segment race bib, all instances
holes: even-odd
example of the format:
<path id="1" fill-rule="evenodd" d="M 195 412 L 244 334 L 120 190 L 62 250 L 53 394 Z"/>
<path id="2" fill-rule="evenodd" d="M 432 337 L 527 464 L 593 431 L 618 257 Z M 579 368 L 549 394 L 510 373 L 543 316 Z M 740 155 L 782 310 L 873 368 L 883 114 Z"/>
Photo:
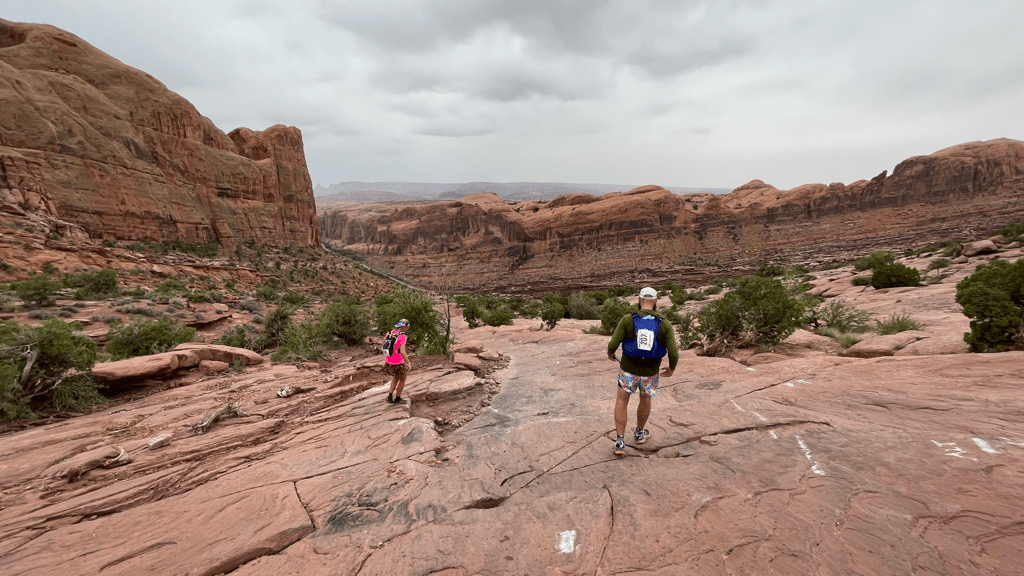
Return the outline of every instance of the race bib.
<path id="1" fill-rule="evenodd" d="M 655 334 L 652 330 L 646 329 L 641 329 L 637 331 L 636 335 L 637 349 L 645 351 L 651 351 L 655 344 Z"/>

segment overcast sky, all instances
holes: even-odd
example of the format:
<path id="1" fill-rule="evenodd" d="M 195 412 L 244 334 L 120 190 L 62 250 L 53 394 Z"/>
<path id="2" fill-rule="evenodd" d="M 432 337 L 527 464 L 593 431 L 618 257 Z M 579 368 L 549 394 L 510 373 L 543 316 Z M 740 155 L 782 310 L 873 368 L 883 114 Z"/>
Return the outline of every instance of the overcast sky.
<path id="1" fill-rule="evenodd" d="M 847 182 L 872 177 L 910 156 L 927 154 L 958 143 L 1004 137 L 1024 140 L 1024 0 L 577 0 L 289 0 L 64 0 L 0 0 L 0 19 L 53 24 L 75 34 L 126 63 L 149 73 L 189 100 L 225 132 L 241 126 L 259 130 L 278 123 L 300 127 L 313 183 L 324 185 L 342 181 L 547 181 L 733 188 L 756 178 L 785 189 L 812 182 Z"/>

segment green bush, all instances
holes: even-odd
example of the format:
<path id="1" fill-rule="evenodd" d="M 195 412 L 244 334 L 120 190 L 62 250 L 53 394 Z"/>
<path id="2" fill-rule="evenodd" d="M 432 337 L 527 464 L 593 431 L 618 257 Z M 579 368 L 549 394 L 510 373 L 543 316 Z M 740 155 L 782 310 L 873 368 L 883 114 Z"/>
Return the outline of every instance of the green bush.
<path id="1" fill-rule="evenodd" d="M 556 325 L 558 321 L 564 318 L 565 310 L 561 303 L 551 302 L 543 311 L 541 314 L 541 318 L 547 327 L 548 330 L 552 330 Z"/>
<path id="2" fill-rule="evenodd" d="M 255 350 L 262 351 L 278 346 L 286 331 L 292 324 L 291 318 L 295 310 L 285 306 L 282 306 L 271 311 L 265 318 L 261 318 L 260 322 L 264 327 L 255 343 Z M 253 322 L 257 321 L 255 316 Z"/>
<path id="3" fill-rule="evenodd" d="M 1003 236 L 1008 242 L 1012 242 L 1020 240 L 1024 242 L 1024 222 L 1019 222 L 1010 225 L 1000 230 L 999 234 Z"/>
<path id="4" fill-rule="evenodd" d="M 856 271 L 875 270 L 881 266 L 890 265 L 894 263 L 894 255 L 889 251 L 875 251 L 868 256 L 857 259 L 854 263 L 854 267 Z"/>
<path id="5" fill-rule="evenodd" d="M 822 327 L 817 330 L 817 333 L 835 340 L 845 348 L 849 348 L 862 340 L 857 335 L 834 328 Z"/>
<path id="6" fill-rule="evenodd" d="M 318 331 L 322 336 L 332 338 L 337 337 L 347 345 L 352 346 L 363 342 L 370 333 L 371 325 L 370 313 L 357 301 L 344 301 L 329 305 L 322 310 L 318 316 L 317 323 Z"/>
<path id="7" fill-rule="evenodd" d="M 717 285 L 713 284 L 705 288 L 701 291 L 706 295 L 714 295 L 720 293 L 723 288 L 721 284 Z"/>
<path id="8" fill-rule="evenodd" d="M 850 283 L 854 286 L 870 286 L 872 282 L 872 276 L 855 276 Z"/>
<path id="9" fill-rule="evenodd" d="M 148 321 L 137 320 L 125 326 L 113 327 L 108 335 L 108 342 L 105 348 L 105 352 L 110 355 L 112 360 L 120 360 L 145 355 L 155 354 L 169 351 L 179 344 L 191 341 L 196 332 L 195 328 L 186 327 L 168 320 Z"/>
<path id="10" fill-rule="evenodd" d="M 261 300 L 267 302 L 278 302 L 280 293 L 285 289 L 285 285 L 280 280 L 275 278 L 271 278 L 259 286 L 256 291 L 254 296 L 257 300 Z"/>
<path id="11" fill-rule="evenodd" d="M 768 277 L 775 277 L 783 275 L 786 271 L 786 268 L 780 264 L 762 260 L 757 263 L 757 268 L 755 273 L 757 276 Z"/>
<path id="12" fill-rule="evenodd" d="M 512 325 L 513 314 L 509 309 L 502 305 L 497 306 L 499 307 L 484 312 L 482 319 L 485 324 L 491 326 Z"/>
<path id="13" fill-rule="evenodd" d="M 374 317 L 378 332 L 382 334 L 390 330 L 402 318 L 408 319 L 411 325 L 407 333 L 409 342 L 408 346 L 417 348 L 428 354 L 442 354 L 447 352 L 451 342 L 447 334 L 445 322 L 440 311 L 436 310 L 433 301 L 423 293 L 401 288 L 391 293 L 380 294 L 375 303 Z"/>
<path id="14" fill-rule="evenodd" d="M 799 325 L 805 311 L 802 303 L 791 295 L 778 279 L 753 276 L 736 279 L 736 288 L 719 299 L 705 306 L 699 313 L 699 325 L 696 330 L 704 344 L 705 355 L 722 355 L 734 348 L 754 345 L 763 347 L 776 344 L 792 334 Z"/>
<path id="15" fill-rule="evenodd" d="M 875 268 L 871 278 L 871 286 L 876 289 L 899 287 L 917 286 L 920 285 L 920 272 L 916 269 L 908 267 L 902 264 L 896 263 L 897 264 L 883 265 Z"/>
<path id="16" fill-rule="evenodd" d="M 220 303 L 223 299 L 223 294 L 217 290 L 208 290 L 204 291 L 200 290 L 196 290 L 196 291 L 185 294 L 185 298 L 194 303 L 204 303 L 209 302 Z"/>
<path id="17" fill-rule="evenodd" d="M 601 311 L 601 333 L 609 335 L 613 333 L 619 322 L 623 316 L 636 308 L 636 306 L 618 298 L 613 298 L 605 301 Z"/>
<path id="18" fill-rule="evenodd" d="M 948 258 L 937 258 L 930 263 L 927 269 L 929 272 L 933 270 L 944 268 L 950 266 L 951 262 Z"/>
<path id="19" fill-rule="evenodd" d="M 923 326 L 907 312 L 902 314 L 895 314 L 885 319 L 876 321 L 876 331 L 881 335 L 890 335 L 905 331 L 916 330 L 920 330 Z"/>
<path id="20" fill-rule="evenodd" d="M 677 288 L 673 289 L 670 295 L 670 300 L 674 305 L 679 306 L 683 306 L 687 300 L 688 294 L 684 288 L 680 287 L 675 287 Z"/>
<path id="21" fill-rule="evenodd" d="M 870 314 L 866 311 L 853 308 L 840 299 L 836 298 L 819 305 L 813 312 L 813 318 L 831 330 L 842 332 L 864 332 L 869 329 Z"/>
<path id="22" fill-rule="evenodd" d="M 593 298 L 589 297 L 586 293 L 581 292 L 569 295 L 566 310 L 569 317 L 574 319 L 589 320 L 593 320 L 600 319 L 600 307 Z"/>
<path id="23" fill-rule="evenodd" d="M 0 321 L 0 419 L 29 418 L 34 417 L 33 406 L 46 406 L 61 410 L 69 408 L 77 409 L 104 401 L 91 377 L 91 370 L 97 358 L 96 345 L 89 337 L 74 336 L 74 330 L 82 328 L 80 324 L 67 324 L 55 318 L 36 328 L 9 321 Z M 30 359 L 33 363 L 23 382 L 21 378 Z"/>
<path id="24" fill-rule="evenodd" d="M 55 295 L 60 286 L 59 284 L 51 280 L 49 274 L 34 274 L 30 279 L 23 282 L 12 283 L 11 286 L 26 305 L 38 307 L 54 306 L 56 302 Z"/>
<path id="25" fill-rule="evenodd" d="M 65 287 L 76 289 L 74 297 L 77 300 L 100 300 L 113 297 L 118 294 L 118 286 L 116 274 L 113 270 L 106 269 L 78 274 L 68 274 L 62 282 Z"/>
<path id="26" fill-rule="evenodd" d="M 965 333 L 964 339 L 975 352 L 1001 351 L 1009 347 L 1024 347 L 1024 259 L 1020 259 L 1012 265 L 1001 259 L 978 266 L 974 273 L 957 284 L 956 300 L 963 308 L 964 314 L 971 319 L 969 333 Z"/>

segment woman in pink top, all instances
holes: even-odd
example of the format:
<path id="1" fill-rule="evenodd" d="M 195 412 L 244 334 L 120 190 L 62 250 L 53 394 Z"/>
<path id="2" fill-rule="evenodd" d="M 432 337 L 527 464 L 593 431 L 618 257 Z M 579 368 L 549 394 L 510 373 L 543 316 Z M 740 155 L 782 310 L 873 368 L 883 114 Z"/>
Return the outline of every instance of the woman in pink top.
<path id="1" fill-rule="evenodd" d="M 398 333 L 393 349 L 394 353 L 386 358 L 384 372 L 391 377 L 390 389 L 386 401 L 392 404 L 401 404 L 405 403 L 401 396 L 410 366 L 406 350 L 407 337 L 405 333 L 411 325 L 407 319 L 401 319 L 390 333 Z"/>

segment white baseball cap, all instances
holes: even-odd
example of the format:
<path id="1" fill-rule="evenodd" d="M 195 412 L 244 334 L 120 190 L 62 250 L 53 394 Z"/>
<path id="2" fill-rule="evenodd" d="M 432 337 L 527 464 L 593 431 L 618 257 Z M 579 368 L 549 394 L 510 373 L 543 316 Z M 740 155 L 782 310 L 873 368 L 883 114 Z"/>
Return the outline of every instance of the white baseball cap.
<path id="1" fill-rule="evenodd" d="M 641 290 L 639 296 L 644 299 L 658 299 L 657 291 L 650 287 L 646 287 Z"/>

